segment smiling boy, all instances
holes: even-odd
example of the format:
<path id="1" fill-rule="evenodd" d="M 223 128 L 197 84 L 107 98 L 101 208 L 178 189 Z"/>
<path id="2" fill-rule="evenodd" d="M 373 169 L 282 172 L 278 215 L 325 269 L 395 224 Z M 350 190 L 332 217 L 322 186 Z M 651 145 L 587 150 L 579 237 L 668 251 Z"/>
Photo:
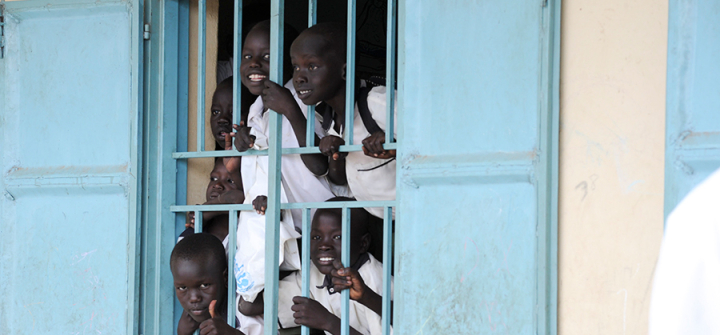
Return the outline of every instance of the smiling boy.
<path id="1" fill-rule="evenodd" d="M 290 51 L 293 68 L 293 83 L 300 99 L 307 105 L 321 104 L 317 109 L 325 109 L 323 116 L 323 128 L 327 133 L 320 142 L 320 152 L 329 157 L 328 176 L 331 182 L 340 185 L 347 184 L 354 197 L 361 201 L 395 200 L 395 174 L 396 166 L 394 150 L 384 150 L 386 118 L 385 96 L 386 88 L 380 85 L 369 90 L 366 100 L 370 116 L 363 119 L 356 101 L 353 122 L 353 145 L 363 144 L 363 152 L 339 153 L 339 147 L 345 144 L 343 136 L 345 120 L 346 78 L 346 35 L 343 26 L 330 23 L 322 23 L 306 29 L 293 43 Z M 376 217 L 382 217 L 382 208 L 365 208 Z"/>
<path id="2" fill-rule="evenodd" d="M 370 214 L 362 208 L 353 208 L 351 212 L 350 222 L 351 226 L 350 267 L 343 267 L 341 261 L 342 230 L 341 209 L 318 209 L 313 217 L 310 238 L 310 256 L 312 263 L 310 274 L 310 298 L 296 296 L 292 298 L 293 304 L 292 308 L 295 323 L 317 329 L 323 329 L 327 334 L 340 335 L 341 296 L 337 293 L 345 289 L 350 289 L 350 334 L 382 335 L 382 298 L 378 292 L 382 291 L 383 264 L 367 252 L 371 241 L 368 225 Z M 353 201 L 349 198 L 337 197 L 327 201 Z M 296 285 L 300 285 L 299 277 Z"/>
<path id="3" fill-rule="evenodd" d="M 241 332 L 228 325 L 225 320 L 227 313 L 226 297 L 227 293 L 227 264 L 223 247 L 218 238 L 206 233 L 200 233 L 186 237 L 176 245 L 171 254 L 170 263 L 177 298 L 183 308 L 183 312 L 178 324 L 178 335 L 191 335 L 195 330 L 200 329 L 201 334 L 242 334 Z"/>

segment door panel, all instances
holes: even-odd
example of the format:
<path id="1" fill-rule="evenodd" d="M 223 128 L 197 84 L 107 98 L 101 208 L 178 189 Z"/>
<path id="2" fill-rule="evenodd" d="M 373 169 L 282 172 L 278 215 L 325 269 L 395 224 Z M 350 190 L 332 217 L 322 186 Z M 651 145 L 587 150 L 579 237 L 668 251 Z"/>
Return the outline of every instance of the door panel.
<path id="1" fill-rule="evenodd" d="M 720 66 L 717 61 L 720 57 L 720 5 L 710 1 L 672 0 L 669 6 L 668 58 L 665 179 L 665 213 L 666 217 L 690 190 L 720 166 Z"/>
<path id="2" fill-rule="evenodd" d="M 31 1 L 6 2 L 5 58 L 0 61 L 0 116 L 0 160 L 2 167 L 1 187 L 5 196 L 0 199 L 0 255 L 0 289 L 7 295 L 0 304 L 0 332 L 10 334 L 80 334 L 84 333 L 121 334 L 132 332 L 134 320 L 135 258 L 137 147 L 137 58 L 134 53 L 132 10 L 128 2 L 108 2 L 78 3 L 63 1 Z"/>
<path id="3" fill-rule="evenodd" d="M 558 3 L 551 1 L 544 7 L 542 2 L 512 1 L 488 2 L 434 1 L 426 0 L 400 6 L 400 89 L 399 93 L 400 127 L 398 186 L 395 328 L 404 334 L 551 334 L 556 332 L 556 281 L 555 272 L 557 184 L 556 156 L 557 130 L 557 83 L 553 66 L 557 61 L 556 26 L 559 16 Z"/>

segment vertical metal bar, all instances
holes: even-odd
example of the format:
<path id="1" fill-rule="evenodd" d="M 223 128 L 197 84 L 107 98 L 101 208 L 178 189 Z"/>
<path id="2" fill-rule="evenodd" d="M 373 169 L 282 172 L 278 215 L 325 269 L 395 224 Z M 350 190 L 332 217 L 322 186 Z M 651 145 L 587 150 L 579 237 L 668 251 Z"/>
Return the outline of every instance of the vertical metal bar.
<path id="1" fill-rule="evenodd" d="M 341 260 L 344 267 L 349 267 L 353 265 L 350 262 L 350 243 L 351 239 L 350 232 L 350 209 L 343 206 L 342 213 L 342 228 L 341 247 L 342 251 Z M 343 290 L 341 293 L 341 335 L 350 335 L 349 328 L 350 330 L 349 321 L 349 290 Z"/>
<path id="2" fill-rule="evenodd" d="M 310 263 L 310 242 L 311 220 L 310 216 L 311 210 L 309 208 L 303 209 L 302 226 L 303 231 L 302 246 L 302 257 L 301 261 L 302 267 L 302 297 L 309 297 L 309 289 L 310 285 L 309 281 Z M 301 326 L 301 335 L 310 335 L 310 328 L 306 326 Z"/>
<path id="3" fill-rule="evenodd" d="M 308 27 L 310 27 L 316 24 L 317 22 L 317 0 L 308 0 Z"/>
<path id="4" fill-rule="evenodd" d="M 205 133 L 205 115 L 204 111 L 205 105 L 205 74 L 206 52 L 206 0 L 199 0 L 198 17 L 198 61 L 197 106 L 197 151 L 204 151 Z"/>
<path id="5" fill-rule="evenodd" d="M 307 112 L 306 143 L 306 147 L 312 147 L 316 145 L 314 141 L 315 129 L 315 105 L 307 106 Z M 315 25 L 317 20 L 317 0 L 308 0 L 308 27 Z"/>
<path id="6" fill-rule="evenodd" d="M 390 335 L 391 325 L 392 281 L 392 207 L 384 207 L 383 234 L 383 276 L 382 309 L 382 334 L 386 335 Z"/>
<path id="7" fill-rule="evenodd" d="M 235 328 L 236 314 L 237 308 L 235 302 L 236 298 L 236 294 L 234 272 L 234 252 L 236 244 L 236 240 L 238 217 L 238 210 L 230 210 L 228 220 L 228 257 L 227 261 L 228 265 L 228 275 L 227 280 L 228 286 L 227 299 L 227 322 L 231 327 Z"/>
<path id="8" fill-rule="evenodd" d="M 278 331 L 277 316 L 278 287 L 279 271 L 279 235 L 280 213 L 281 181 L 281 143 L 282 125 L 279 113 L 271 112 L 269 116 L 268 183 L 268 208 L 266 212 L 265 261 L 265 273 L 264 320 L 265 326 L 264 335 L 276 335 Z M 271 4 L 270 63 L 270 79 L 277 83 L 282 83 L 282 65 L 283 57 L 282 48 L 283 44 L 284 0 L 272 0 Z"/>
<path id="9" fill-rule="evenodd" d="M 356 31 L 356 0 L 348 0 L 347 27 L 347 46 L 346 69 L 346 90 L 345 119 L 345 125 L 344 129 L 345 135 L 345 142 L 348 146 L 353 144 L 353 131 L 355 96 L 355 49 Z"/>
<path id="10" fill-rule="evenodd" d="M 395 27 L 396 19 L 395 13 L 396 9 L 396 0 L 388 0 L 387 35 L 386 58 L 386 105 L 387 109 L 386 114 L 386 125 L 385 134 L 386 136 L 385 143 L 391 143 L 394 139 L 394 110 L 395 92 L 394 81 L 396 69 L 395 59 L 396 43 L 396 31 Z"/>
<path id="11" fill-rule="evenodd" d="M 233 109 L 232 124 L 240 124 L 241 118 L 241 94 L 240 67 L 242 48 L 242 0 L 235 0 L 234 13 L 233 55 L 233 62 L 232 66 L 233 72 Z M 233 140 L 231 149 L 236 150 L 235 144 Z"/>
<path id="12" fill-rule="evenodd" d="M 194 231 L 195 233 L 199 233 L 202 232 L 203 218 L 203 212 L 201 211 L 197 211 L 196 209 L 195 214 L 195 218 Z"/>

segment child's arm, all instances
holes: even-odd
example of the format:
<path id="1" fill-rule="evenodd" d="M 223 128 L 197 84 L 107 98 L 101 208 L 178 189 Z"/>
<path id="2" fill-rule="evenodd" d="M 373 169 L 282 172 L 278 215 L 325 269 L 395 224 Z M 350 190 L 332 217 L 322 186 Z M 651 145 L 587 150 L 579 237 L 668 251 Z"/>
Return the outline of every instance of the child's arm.
<path id="1" fill-rule="evenodd" d="M 240 296 L 238 306 L 238 311 L 244 315 L 248 316 L 252 316 L 261 315 L 264 313 L 264 302 L 263 295 L 264 291 L 258 294 L 254 302 L 251 303 L 246 301 Z"/>
<path id="2" fill-rule="evenodd" d="M 232 150 L 232 144 L 234 139 L 236 149 L 241 152 L 246 151 L 254 146 L 255 136 L 250 134 L 251 127 L 245 127 L 243 121 L 241 121 L 239 126 L 234 123 L 233 128 L 237 131 L 233 133 L 225 133 L 225 150 Z M 223 157 L 223 163 L 228 171 L 232 173 L 239 169 L 241 160 L 240 157 Z"/>
<path id="3" fill-rule="evenodd" d="M 341 262 L 337 259 L 333 263 L 335 270 L 331 271 L 334 288 L 337 293 L 345 289 L 350 289 L 350 299 L 354 300 L 367 307 L 382 317 L 382 297 L 367 286 L 361 276 L 356 270 L 349 267 L 343 267 Z"/>
<path id="4" fill-rule="evenodd" d="M 299 145 L 299 147 L 305 147 L 307 143 L 306 138 L 307 124 L 307 120 L 289 90 L 269 80 L 266 80 L 262 96 L 264 106 L 286 117 L 290 123 L 292 127 Z M 328 161 L 321 154 L 301 154 L 301 158 L 306 167 L 315 175 L 324 175 L 328 169 Z M 313 140 L 316 144 L 319 140 L 316 134 Z"/>
<path id="5" fill-rule="evenodd" d="M 181 317 L 178 324 L 177 331 L 177 335 L 192 335 L 198 328 L 200 324 L 195 321 L 187 312 L 183 310 Z"/>
<path id="6" fill-rule="evenodd" d="M 206 320 L 201 323 L 199 327 L 200 335 L 244 335 L 243 333 L 227 324 L 226 320 L 217 315 L 215 311 L 216 301 L 215 299 L 210 303 L 209 310 L 212 318 Z"/>
<path id="7" fill-rule="evenodd" d="M 334 335 L 341 335 L 341 321 L 338 317 L 331 313 L 317 301 L 312 299 L 300 296 L 297 296 L 292 299 L 294 304 L 291 308 L 294 312 L 293 316 L 296 324 L 307 326 L 311 328 L 324 330 Z M 363 335 L 358 331 L 350 326 L 350 328 L 350 334 L 355 335 Z"/>
<path id="8" fill-rule="evenodd" d="M 338 136 L 328 135 L 320 141 L 319 149 L 323 155 L 330 157 L 328 172 L 328 177 L 330 181 L 337 185 L 347 185 L 347 179 L 345 167 L 345 157 L 348 153 L 339 152 L 339 146 L 344 145 L 344 140 Z"/>

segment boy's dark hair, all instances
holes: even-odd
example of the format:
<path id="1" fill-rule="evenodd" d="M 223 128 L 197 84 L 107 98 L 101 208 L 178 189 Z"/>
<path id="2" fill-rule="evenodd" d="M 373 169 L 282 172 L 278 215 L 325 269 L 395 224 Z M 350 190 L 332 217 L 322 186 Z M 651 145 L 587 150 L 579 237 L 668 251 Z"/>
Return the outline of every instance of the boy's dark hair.
<path id="1" fill-rule="evenodd" d="M 216 92 L 222 89 L 228 88 L 232 89 L 233 87 L 233 76 L 231 76 L 218 83 L 215 90 L 215 92 Z"/>
<path id="2" fill-rule="evenodd" d="M 224 248 L 221 241 L 216 237 L 208 233 L 196 233 L 186 237 L 176 244 L 171 254 L 170 263 L 171 269 L 177 260 L 199 261 L 204 262 L 212 260 L 222 265 L 220 270 L 224 270 L 227 262 Z"/>
<path id="3" fill-rule="evenodd" d="M 322 37 L 325 43 L 325 47 L 324 54 L 330 54 L 330 56 L 345 62 L 347 46 L 347 35 L 345 26 L 336 22 L 326 22 L 324 23 L 319 23 L 306 29 L 303 33 L 306 34 L 311 34 Z"/>
<path id="4" fill-rule="evenodd" d="M 372 215 L 363 208 L 351 208 L 350 212 L 351 234 L 354 236 L 361 236 L 369 232 L 369 228 L 368 227 L 371 221 Z M 322 209 L 317 209 L 315 216 L 322 212 L 329 212 L 342 217 L 342 210 L 339 208 L 326 208 Z M 339 196 L 326 200 L 326 202 L 333 202 L 356 201 L 356 199 L 352 198 Z"/>

